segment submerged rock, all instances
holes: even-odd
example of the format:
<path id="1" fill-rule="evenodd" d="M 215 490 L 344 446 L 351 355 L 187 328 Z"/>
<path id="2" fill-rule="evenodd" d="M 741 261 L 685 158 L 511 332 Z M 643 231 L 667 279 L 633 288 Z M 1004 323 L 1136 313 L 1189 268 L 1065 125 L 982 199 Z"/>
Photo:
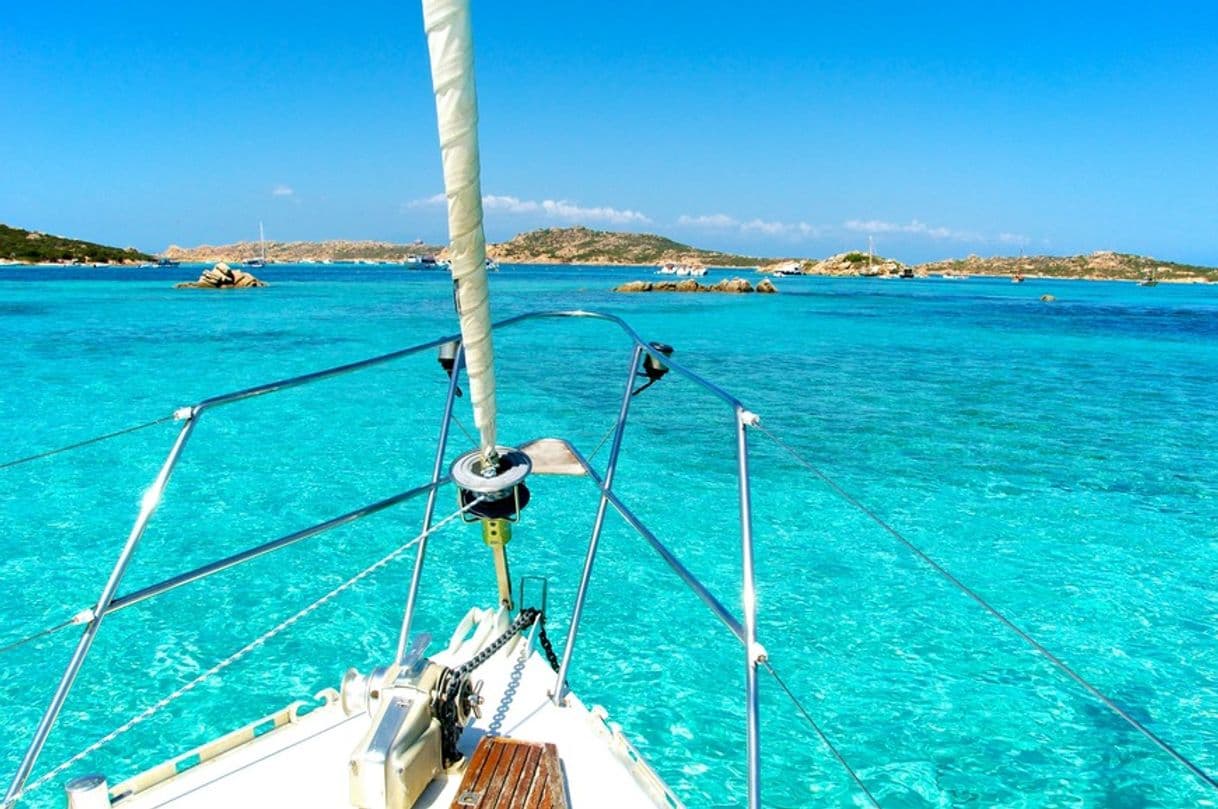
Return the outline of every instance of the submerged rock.
<path id="1" fill-rule="evenodd" d="M 748 293 L 754 292 L 773 293 L 778 292 L 775 286 L 768 278 L 759 282 L 755 291 L 748 280 L 741 278 L 723 279 L 712 285 L 703 285 L 692 279 L 684 279 L 680 281 L 629 281 L 614 288 L 615 292 L 703 292 Z"/>
<path id="2" fill-rule="evenodd" d="M 1045 294 L 1040 297 L 1041 302 L 1054 302 L 1057 298 L 1051 294 Z"/>
<path id="3" fill-rule="evenodd" d="M 709 289 L 716 291 L 735 293 L 750 293 L 754 291 L 750 283 L 746 279 L 740 278 L 733 278 L 722 280 Z"/>
<path id="4" fill-rule="evenodd" d="M 174 288 L 242 288 L 265 287 L 267 284 L 249 273 L 239 270 L 234 270 L 224 262 L 219 262 L 211 268 L 204 270 L 200 275 L 197 281 L 176 284 Z"/>

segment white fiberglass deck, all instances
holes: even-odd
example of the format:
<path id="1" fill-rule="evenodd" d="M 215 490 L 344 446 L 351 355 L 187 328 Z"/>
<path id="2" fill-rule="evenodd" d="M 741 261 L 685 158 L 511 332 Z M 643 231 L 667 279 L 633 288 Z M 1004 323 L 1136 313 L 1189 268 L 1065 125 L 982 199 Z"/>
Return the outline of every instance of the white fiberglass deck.
<path id="1" fill-rule="evenodd" d="M 597 709 L 589 710 L 570 693 L 563 708 L 554 705 L 548 697 L 556 676 L 536 651 L 521 660 L 524 647 L 512 642 L 477 670 L 477 678 L 485 680 L 483 715 L 466 727 L 459 744 L 467 762 L 480 739 L 488 733 L 528 741 L 549 742 L 557 745 L 572 809 L 596 809 L 600 807 L 680 807 L 677 800 Z M 167 807 L 174 809 L 201 809 L 259 807 L 296 807 L 324 809 L 350 809 L 347 762 L 372 721 L 365 710 L 347 717 L 336 699 L 276 729 L 143 791 L 115 801 L 117 806 L 134 808 Z M 415 805 L 416 809 L 449 808 L 455 800 L 464 769 L 459 766 L 437 778 Z M 432 657 L 443 661 L 447 653 Z"/>

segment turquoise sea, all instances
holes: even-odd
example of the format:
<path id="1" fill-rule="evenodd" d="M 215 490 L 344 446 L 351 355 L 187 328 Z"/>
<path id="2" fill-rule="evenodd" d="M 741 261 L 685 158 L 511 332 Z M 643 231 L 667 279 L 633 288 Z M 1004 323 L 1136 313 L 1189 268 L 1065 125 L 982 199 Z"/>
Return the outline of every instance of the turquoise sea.
<path id="1" fill-rule="evenodd" d="M 609 288 L 645 270 L 508 266 L 490 280 L 496 317 L 538 309 L 598 308 L 625 316 L 645 337 L 674 345 L 682 362 L 736 393 L 773 430 L 1209 773 L 1218 771 L 1218 288 L 1058 281 L 779 279 L 779 296 L 615 295 Z M 1064 677 L 759 434 L 752 437 L 761 639 L 777 667 L 885 806 L 1134 807 L 1214 805 L 1214 793 Z M 382 267 L 273 267 L 261 273 L 273 286 L 236 293 L 171 289 L 199 270 L 0 269 L 0 462 L 162 416 L 211 395 L 392 350 L 454 330 L 447 277 Z M 128 574 L 123 592 L 425 482 L 446 384 L 432 352 L 384 367 L 212 411 L 200 423 Z M 732 638 L 629 528 L 611 514 L 575 658 L 571 684 L 586 702 L 602 704 L 689 806 L 739 806 L 744 793 L 743 657 Z M 36 772 L 44 772 L 417 533 L 423 503 L 417 500 L 108 618 Z M 170 423 L 60 456 L 0 470 L 0 646 L 66 618 L 94 601 L 176 429 Z M 385 664 L 393 650 L 412 554 L 317 612 L 72 770 L 121 777 L 338 681 L 346 667 Z M 673 375 L 635 399 L 618 480 L 621 495 L 732 609 L 739 609 L 739 561 L 731 412 Z M 521 325 L 497 337 L 503 441 L 559 434 L 590 453 L 615 418 L 629 347 L 611 325 L 567 321 Z M 597 498 L 584 480 L 535 479 L 533 501 L 510 547 L 514 574 L 549 577 L 551 632 L 562 638 Z M 761 677 L 766 806 L 855 806 L 859 796 L 766 674 Z M 0 654 L 1 770 L 6 784 L 75 641 L 74 629 Z M 494 601 L 492 562 L 474 527 L 451 526 L 432 540 L 419 625 L 443 639 L 468 605 Z M 59 786 L 46 786 L 27 805 L 61 805 Z M 471 445 L 457 432 L 453 454 Z"/>

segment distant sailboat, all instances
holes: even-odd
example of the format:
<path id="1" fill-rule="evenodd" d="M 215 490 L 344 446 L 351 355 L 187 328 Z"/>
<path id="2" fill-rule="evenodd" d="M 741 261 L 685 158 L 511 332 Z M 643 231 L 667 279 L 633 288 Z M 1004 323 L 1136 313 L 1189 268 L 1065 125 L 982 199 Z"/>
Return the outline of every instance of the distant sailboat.
<path id="1" fill-rule="evenodd" d="M 261 221 L 259 224 L 259 238 L 260 252 L 259 257 L 245 262 L 245 266 L 250 267 L 266 267 L 266 257 L 263 224 Z"/>
<path id="2" fill-rule="evenodd" d="M 881 275 L 881 271 L 874 267 L 874 237 L 869 235 L 869 244 L 867 264 L 866 270 L 860 272 L 859 274 L 866 277 L 873 277 Z"/>

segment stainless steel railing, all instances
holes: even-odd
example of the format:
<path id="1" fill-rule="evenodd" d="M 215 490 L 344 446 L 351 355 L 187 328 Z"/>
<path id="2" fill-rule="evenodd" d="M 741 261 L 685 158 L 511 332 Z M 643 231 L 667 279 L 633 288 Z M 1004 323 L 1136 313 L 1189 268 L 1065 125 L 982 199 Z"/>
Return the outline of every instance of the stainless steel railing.
<path id="1" fill-rule="evenodd" d="M 745 650 L 746 680 L 745 700 L 748 771 L 748 807 L 760 808 L 760 749 L 758 666 L 765 661 L 765 650 L 756 639 L 756 606 L 748 458 L 748 429 L 759 419 L 731 394 L 651 346 L 622 319 L 612 314 L 583 310 L 532 312 L 502 320 L 492 326 L 499 330 L 533 320 L 571 318 L 601 320 L 617 325 L 633 344 L 631 363 L 604 475 L 597 473 L 582 453 L 567 444 L 600 493 L 596 518 L 588 547 L 553 698 L 561 704 L 608 505 L 613 507 L 741 642 Z M 613 492 L 614 479 L 640 358 L 646 354 L 719 399 L 730 408 L 735 431 L 740 525 L 743 618 L 739 620 Z M 212 409 L 393 362 L 459 339 L 454 334 L 382 355 L 205 399 L 174 414 L 183 424 L 154 481 L 142 499 L 140 510 L 30 743 L 2 803 L 6 805 L 19 798 L 106 615 L 332 529 L 358 520 L 426 493 L 428 497 L 423 524 L 425 538 L 419 543 L 399 639 L 399 658 L 409 635 L 426 555 L 426 533 L 433 519 L 437 490 L 449 481 L 441 475 L 463 356 L 458 352 L 450 380 L 430 483 L 409 490 L 121 596 L 117 591 L 147 526 L 161 500 L 187 442 L 202 416 Z"/>

